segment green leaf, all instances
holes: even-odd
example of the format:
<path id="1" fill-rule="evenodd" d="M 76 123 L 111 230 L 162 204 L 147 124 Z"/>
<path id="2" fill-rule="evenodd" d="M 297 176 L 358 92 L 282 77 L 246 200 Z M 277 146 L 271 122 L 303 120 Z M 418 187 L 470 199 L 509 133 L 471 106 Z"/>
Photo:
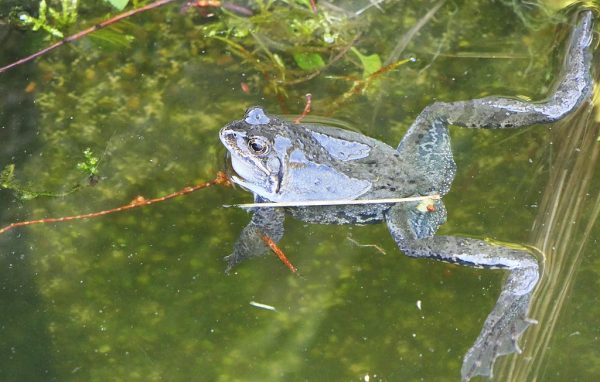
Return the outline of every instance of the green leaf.
<path id="1" fill-rule="evenodd" d="M 303 70 L 307 71 L 311 71 L 319 69 L 325 66 L 325 63 L 321 56 L 317 53 L 311 52 L 298 52 L 293 54 L 294 60 L 298 66 Z"/>
<path id="2" fill-rule="evenodd" d="M 89 176 L 93 176 L 98 174 L 98 166 L 99 158 L 95 157 L 91 149 L 87 147 L 83 152 L 86 161 L 77 163 L 76 167 L 85 174 Z"/>
<path id="3" fill-rule="evenodd" d="M 105 0 L 108 2 L 115 8 L 120 11 L 124 9 L 127 5 L 129 1 L 130 0 Z"/>
<path id="4" fill-rule="evenodd" d="M 127 48 L 132 44 L 130 43 L 134 40 L 133 36 L 124 34 L 110 29 L 102 29 L 90 34 L 88 38 L 96 43 L 99 47 L 107 49 L 123 48 Z"/>
<path id="5" fill-rule="evenodd" d="M 372 74 L 378 71 L 382 66 L 380 57 L 376 53 L 368 56 L 361 54 L 356 48 L 352 47 L 351 49 L 357 56 L 361 62 L 363 66 L 363 78 L 367 78 Z"/>

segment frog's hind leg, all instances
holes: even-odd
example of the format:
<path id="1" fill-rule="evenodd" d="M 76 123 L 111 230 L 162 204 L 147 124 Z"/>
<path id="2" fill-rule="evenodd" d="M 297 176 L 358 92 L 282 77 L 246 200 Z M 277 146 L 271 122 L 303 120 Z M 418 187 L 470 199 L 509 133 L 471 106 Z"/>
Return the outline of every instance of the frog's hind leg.
<path id="1" fill-rule="evenodd" d="M 491 97 L 451 103 L 438 103 L 432 112 L 440 118 L 444 118 L 449 124 L 472 128 L 517 128 L 537 124 L 556 122 L 578 108 L 591 94 L 593 83 L 591 72 L 592 51 L 591 51 L 593 19 L 592 11 L 583 11 L 578 14 L 576 24 L 571 34 L 563 64 L 562 72 L 555 84 L 554 90 L 542 102 L 527 102 L 509 98 Z"/>
<path id="2" fill-rule="evenodd" d="M 576 24 L 571 34 L 561 74 L 552 93 L 542 102 L 527 102 L 515 99 L 492 97 L 448 103 L 437 102 L 427 107 L 422 111 L 398 146 L 398 150 L 404 159 L 422 167 L 431 184 L 431 188 L 443 194 L 447 192 L 455 173 L 455 168 L 449 142 L 447 126 L 454 125 L 471 128 L 517 128 L 537 124 L 555 122 L 575 110 L 590 96 L 593 84 L 590 69 L 592 57 L 591 49 L 593 20 L 592 10 L 578 13 Z"/>
<path id="3" fill-rule="evenodd" d="M 464 357 L 462 369 L 462 380 L 467 381 L 475 375 L 492 376 L 494 361 L 498 356 L 520 351 L 517 342 L 519 337 L 533 321 L 527 318 L 530 299 L 539 277 L 539 267 L 536 258 L 526 251 L 499 246 L 480 240 L 449 236 L 435 236 L 419 238 L 411 223 L 412 216 L 405 206 L 395 206 L 385 215 L 389 230 L 402 252 L 412 257 L 433 259 L 466 266 L 496 269 L 506 269 L 509 273 L 495 306 L 486 319 L 483 328 L 474 344 Z"/>

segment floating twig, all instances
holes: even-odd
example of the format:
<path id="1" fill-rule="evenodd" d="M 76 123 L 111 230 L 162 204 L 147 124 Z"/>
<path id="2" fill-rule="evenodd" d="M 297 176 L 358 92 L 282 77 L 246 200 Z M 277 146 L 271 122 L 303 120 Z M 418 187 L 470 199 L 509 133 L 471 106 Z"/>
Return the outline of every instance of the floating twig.
<path id="1" fill-rule="evenodd" d="M 295 119 L 294 119 L 293 123 L 298 124 L 310 113 L 311 109 L 312 97 L 311 93 L 308 93 L 305 95 L 306 99 L 306 103 L 303 111 L 300 116 L 299 116 Z"/>
<path id="2" fill-rule="evenodd" d="M 277 202 L 255 203 L 228 205 L 224 205 L 224 207 L 252 208 L 281 207 L 295 207 L 318 206 L 343 205 L 355 205 L 378 204 L 393 204 L 405 202 L 421 201 L 430 202 L 441 199 L 440 194 L 436 194 L 432 195 L 400 198 L 367 199 L 351 200 L 327 200 L 305 201 Z"/>
<path id="3" fill-rule="evenodd" d="M 386 251 L 382 248 L 379 246 L 375 244 L 362 244 L 357 241 L 350 236 L 352 235 L 348 235 L 347 238 L 351 243 L 359 247 L 367 247 L 376 249 L 379 252 L 384 255 L 386 255 Z"/>
<path id="4" fill-rule="evenodd" d="M 297 268 L 291 264 L 287 257 L 284 253 L 270 237 L 266 235 L 262 235 L 261 238 L 266 245 L 277 255 L 281 262 L 289 268 L 293 273 L 297 273 Z"/>
<path id="5" fill-rule="evenodd" d="M 179 191 L 164 196 L 151 199 L 147 199 L 142 196 L 138 196 L 132 200 L 129 204 L 106 210 L 84 214 L 69 216 L 54 218 L 46 218 L 13 223 L 1 229 L 0 230 L 0 235 L 14 228 L 24 226 L 39 224 L 63 222 L 75 220 L 87 219 L 124 211 L 165 201 L 170 199 L 188 194 L 195 191 L 215 185 L 230 185 L 230 181 L 223 172 L 219 172 L 215 178 L 211 181 L 193 186 L 186 187 Z"/>
<path id="6" fill-rule="evenodd" d="M 415 58 L 407 58 L 382 67 L 365 78 L 357 80 L 349 77 L 342 77 L 343 79 L 352 80 L 353 83 L 351 88 L 335 100 L 329 108 L 331 114 L 352 97 L 356 95 L 364 93 L 371 84 L 379 77 L 406 63 L 415 61 Z M 329 78 L 340 78 L 331 76 Z"/>
<path id="7" fill-rule="evenodd" d="M 310 6 L 315 15 L 317 15 L 318 11 L 316 3 L 316 0 L 310 0 Z"/>

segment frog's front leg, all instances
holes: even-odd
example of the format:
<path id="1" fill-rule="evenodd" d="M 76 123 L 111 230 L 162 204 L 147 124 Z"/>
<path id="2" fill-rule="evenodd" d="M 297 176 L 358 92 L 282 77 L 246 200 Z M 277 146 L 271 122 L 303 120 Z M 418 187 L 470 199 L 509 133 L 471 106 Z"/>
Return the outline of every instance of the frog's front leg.
<path id="1" fill-rule="evenodd" d="M 481 240 L 450 236 L 436 236 L 425 238 L 418 238 L 418 234 L 410 223 L 412 217 L 405 206 L 395 206 L 385 215 L 389 230 L 399 247 L 405 254 L 412 257 L 433 259 L 472 267 L 509 270 L 509 274 L 504 284 L 500 295 L 494 308 L 487 318 L 475 343 L 464 357 L 462 369 L 462 380 L 467 381 L 475 375 L 491 376 L 494 361 L 498 356 L 520 351 L 517 342 L 519 337 L 532 321 L 527 316 L 530 299 L 539 277 L 539 267 L 536 258 L 525 251 L 494 245 Z"/>
<path id="2" fill-rule="evenodd" d="M 284 224 L 285 214 L 283 208 L 268 208 L 256 208 L 250 222 L 242 231 L 234 246 L 233 253 L 225 257 L 227 264 L 226 272 L 229 272 L 235 265 L 248 258 L 265 254 L 270 249 L 263 241 L 262 236 L 265 235 L 277 243 L 283 236 L 284 232 Z"/>

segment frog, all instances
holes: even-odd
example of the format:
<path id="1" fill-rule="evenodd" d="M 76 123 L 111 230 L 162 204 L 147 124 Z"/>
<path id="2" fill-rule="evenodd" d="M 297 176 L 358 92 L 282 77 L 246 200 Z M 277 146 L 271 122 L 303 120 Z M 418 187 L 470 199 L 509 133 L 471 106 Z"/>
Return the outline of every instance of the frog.
<path id="1" fill-rule="evenodd" d="M 463 358 L 460 380 L 467 381 L 478 375 L 492 377 L 494 363 L 497 357 L 520 351 L 518 341 L 524 331 L 536 321 L 528 317 L 529 304 L 540 276 L 540 264 L 534 252 L 524 247 L 510 246 L 468 237 L 436 235 L 437 229 L 448 220 L 442 197 L 448 193 L 457 170 L 451 148 L 449 126 L 478 129 L 513 129 L 556 122 L 571 114 L 590 98 L 593 85 L 591 70 L 594 14 L 589 9 L 577 12 L 568 40 L 562 71 L 556 78 L 554 87 L 545 99 L 535 102 L 514 98 L 492 96 L 464 101 L 446 102 L 438 101 L 425 107 L 412 123 L 396 148 L 355 131 L 313 123 L 295 123 L 268 113 L 258 106 L 248 108 L 243 118 L 228 124 L 220 130 L 219 137 L 228 152 L 232 181 L 253 194 L 256 203 L 269 203 L 270 207 L 253 207 L 251 221 L 242 231 L 231 254 L 225 258 L 229 270 L 245 259 L 265 254 L 269 248 L 261 238 L 264 234 L 277 243 L 284 234 L 283 224 L 287 213 L 304 222 L 322 224 L 364 224 L 384 222 L 400 251 L 409 257 L 435 260 L 471 267 L 504 270 L 507 274 L 496 304 L 485 320 L 481 332 Z M 396 203 L 326 205 L 327 201 L 387 200 L 408 197 L 429 197 L 426 208 L 419 201 Z M 300 205 L 308 201 L 319 201 L 324 206 Z M 290 202 L 301 204 L 289 207 Z"/>

